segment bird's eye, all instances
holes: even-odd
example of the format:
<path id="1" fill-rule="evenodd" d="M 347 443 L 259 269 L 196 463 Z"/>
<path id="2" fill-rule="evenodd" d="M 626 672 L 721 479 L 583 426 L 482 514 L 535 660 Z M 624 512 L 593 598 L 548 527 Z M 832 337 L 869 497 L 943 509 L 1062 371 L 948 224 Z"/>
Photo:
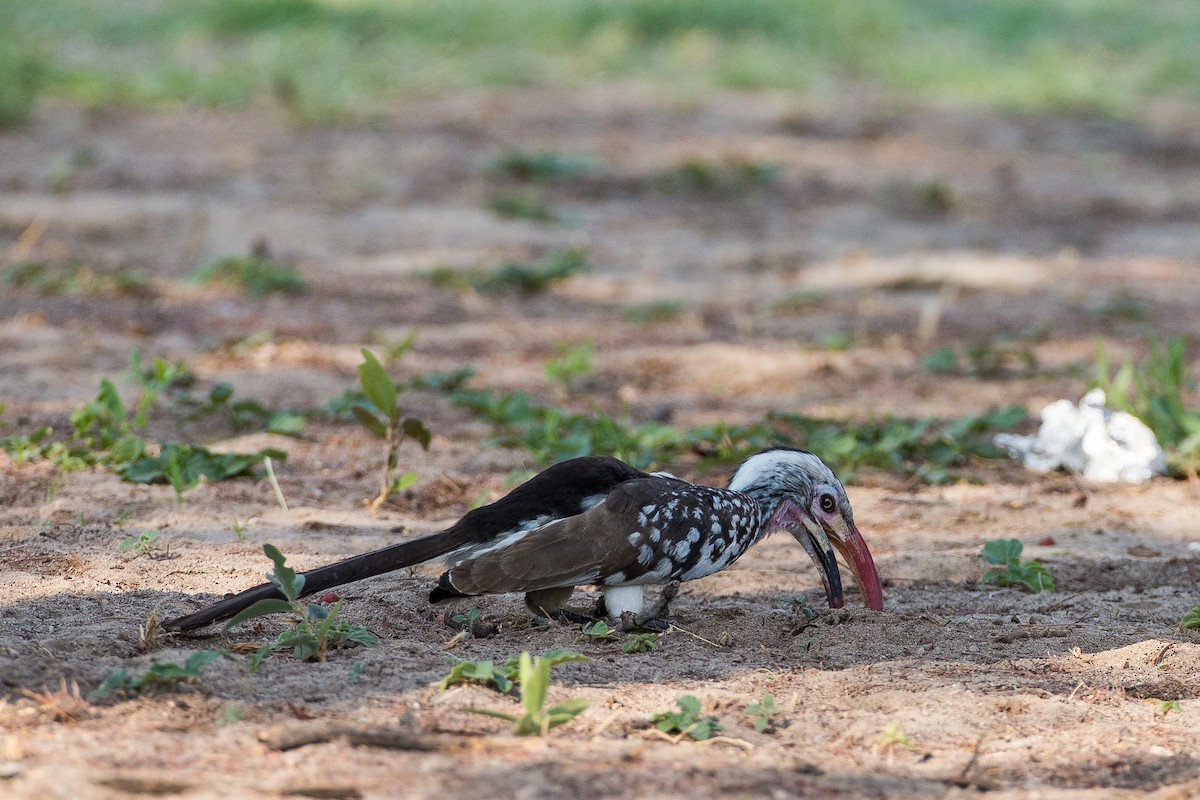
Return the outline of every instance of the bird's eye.
<path id="1" fill-rule="evenodd" d="M 835 498 L 830 494 L 825 494 L 821 496 L 819 501 L 820 509 L 827 514 L 832 513 L 836 510 L 837 504 Z"/>

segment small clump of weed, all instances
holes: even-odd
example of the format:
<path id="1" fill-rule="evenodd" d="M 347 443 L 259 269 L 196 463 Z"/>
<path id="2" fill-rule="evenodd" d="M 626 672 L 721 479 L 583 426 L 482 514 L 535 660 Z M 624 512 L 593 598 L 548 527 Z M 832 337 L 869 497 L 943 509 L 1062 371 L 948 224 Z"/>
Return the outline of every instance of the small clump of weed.
<path id="1" fill-rule="evenodd" d="M 550 670 L 554 662 L 544 656 L 532 657 L 524 650 L 517 658 L 518 685 L 523 714 L 512 714 L 485 709 L 467 708 L 469 712 L 503 719 L 514 724 L 513 733 L 518 736 L 537 735 L 546 735 L 549 730 L 572 720 L 587 708 L 587 701 L 580 699 L 567 700 L 548 709 L 544 708 L 550 683 Z M 585 656 L 570 660 L 587 660 Z"/>
<path id="2" fill-rule="evenodd" d="M 38 98 L 50 81 L 52 71 L 48 57 L 35 47 L 20 44 L 20 36 L 7 36 L 0 43 L 0 128 L 14 127 L 26 121 L 32 113 Z"/>
<path id="3" fill-rule="evenodd" d="M 36 460 L 47 460 L 62 471 L 77 470 L 100 465 L 130 482 L 171 484 L 180 502 L 184 493 L 204 480 L 217 481 L 254 474 L 254 468 L 265 458 L 286 459 L 286 453 L 270 448 L 249 454 L 215 453 L 202 446 L 175 442 L 156 442 L 144 438 L 149 411 L 161 395 L 187 383 L 190 378 L 185 367 L 156 359 L 152 367 L 143 368 L 137 352 L 130 357 L 134 376 L 143 389 L 133 409 L 127 410 L 114 383 L 102 378 L 97 396 L 70 414 L 71 435 L 58 437 L 53 427 L 45 427 L 31 433 L 0 438 L 0 447 L 19 463 Z"/>
<path id="4" fill-rule="evenodd" d="M 1195 607 L 1185 614 L 1180 620 L 1178 624 L 1181 629 L 1200 629 L 1200 604 L 1197 604 Z"/>
<path id="5" fill-rule="evenodd" d="M 730 156 L 722 159 L 712 160 L 695 157 L 685 160 L 659 177 L 657 183 L 665 192 L 692 192 L 745 191 L 764 187 L 779 182 L 782 172 L 779 165 L 760 162 L 744 156 Z"/>
<path id="6" fill-rule="evenodd" d="M 1053 579 L 1046 568 L 1037 561 L 1032 560 L 1021 562 L 1023 545 L 1018 539 L 987 540 L 980 555 L 985 561 L 1000 567 L 983 574 L 980 583 L 993 583 L 1002 587 L 1022 586 L 1034 593 L 1055 591 Z"/>
<path id="7" fill-rule="evenodd" d="M 894 756 L 894 752 L 897 747 L 911 748 L 915 747 L 914 741 L 908 736 L 904 734 L 899 723 L 889 723 L 877 739 L 877 744 L 880 751 L 885 752 L 890 763 Z"/>
<path id="8" fill-rule="evenodd" d="M 156 541 L 161 535 L 161 530 L 145 530 L 134 536 L 129 536 L 119 542 L 117 548 L 119 552 L 132 552 L 134 558 L 150 555 L 153 551 Z"/>
<path id="9" fill-rule="evenodd" d="M 521 681 L 519 656 L 510 656 L 506 661 L 498 665 L 491 660 L 472 661 L 468 660 L 457 661 L 440 683 L 439 688 L 443 691 L 459 683 L 470 682 L 485 685 L 503 693 L 510 693 Z M 588 657 L 573 651 L 556 649 L 547 651 L 538 657 L 550 667 L 564 663 L 588 661 Z"/>
<path id="10" fill-rule="evenodd" d="M 1153 699 L 1149 701 L 1154 705 L 1154 711 L 1155 715 L 1164 717 L 1169 713 L 1173 711 L 1178 712 L 1182 712 L 1182 706 L 1178 700 L 1169 700 Z"/>
<path id="11" fill-rule="evenodd" d="M 577 389 L 579 382 L 595 370 L 595 350 L 592 342 L 584 342 L 573 346 L 562 344 L 555 346 L 556 356 L 543 363 L 543 371 L 547 380 L 556 387 L 562 396 L 568 395 Z"/>
<path id="12" fill-rule="evenodd" d="M 123 669 L 114 671 L 107 674 L 98 688 L 89 695 L 89 699 L 94 700 L 104 699 L 112 695 L 133 696 L 148 690 L 195 682 L 200 679 L 202 668 L 220 658 L 220 653 L 213 651 L 200 651 L 190 655 L 182 665 L 154 661 L 142 675 L 135 677 Z"/>
<path id="13" fill-rule="evenodd" d="M 776 727 L 775 718 L 778 712 L 773 697 L 770 693 L 766 693 L 760 701 L 746 706 L 745 711 L 751 718 L 754 729 L 761 733 L 770 733 L 775 731 Z"/>
<path id="14" fill-rule="evenodd" d="M 361 386 L 367 402 L 353 405 L 351 411 L 357 419 L 370 433 L 383 441 L 385 446 L 385 456 L 380 481 L 380 493 L 367 504 L 372 512 L 378 511 L 389 496 L 410 487 L 417 479 L 416 472 L 407 472 L 398 476 L 394 474 L 399 462 L 399 451 L 406 437 L 413 439 L 427 452 L 431 439 L 431 433 L 420 419 L 406 415 L 398 401 L 400 389 L 391 379 L 380 362 L 370 351 L 362 349 L 364 361 L 358 368 Z"/>
<path id="15" fill-rule="evenodd" d="M 1149 356 L 1138 364 L 1128 360 L 1113 373 L 1104 346 L 1097 341 L 1094 385 L 1104 390 L 1106 404 L 1115 409 L 1129 413 L 1141 420 L 1153 431 L 1160 445 L 1167 453 L 1168 465 L 1184 473 L 1194 474 L 1200 466 L 1200 408 L 1190 408 L 1186 398 L 1196 390 L 1196 380 L 1185 360 L 1187 337 L 1180 336 L 1166 342 L 1151 339 Z"/>
<path id="16" fill-rule="evenodd" d="M 538 294 L 587 269 L 587 261 L 583 251 L 576 248 L 568 248 L 551 254 L 534 264 L 509 262 L 492 269 L 461 270 L 449 267 L 439 267 L 427 273 L 426 277 L 434 287 L 485 293 L 519 292 L 526 294 Z"/>
<path id="17" fill-rule="evenodd" d="M 849 424 L 795 414 L 774 412 L 767 417 L 770 422 L 784 426 L 783 441 L 819 454 L 844 480 L 853 479 L 856 469 L 871 467 L 909 474 L 931 483 L 944 483 L 955 478 L 954 468 L 968 464 L 974 458 L 1004 459 L 1007 455 L 992 442 L 995 433 L 1014 429 L 1028 416 L 1023 408 L 1015 406 L 982 414 L 947 420 L 934 419 L 908 420 L 890 417 L 867 423 Z"/>
<path id="18" fill-rule="evenodd" d="M 504 219 L 520 219 L 542 223 L 556 222 L 558 217 L 537 194 L 525 191 L 517 192 L 504 192 L 492 194 L 487 198 L 486 205 L 491 212 Z"/>
<path id="19" fill-rule="evenodd" d="M 596 167 L 592 161 L 579 157 L 566 155 L 552 151 L 528 151 L 512 149 L 503 152 L 492 161 L 488 170 L 491 174 L 523 182 L 547 183 L 572 179 L 595 171 Z"/>
<path id="20" fill-rule="evenodd" d="M 270 544 L 264 544 L 263 551 L 274 564 L 274 570 L 266 575 L 285 597 L 271 598 L 258 601 L 231 618 L 225 626 L 225 631 L 247 620 L 278 613 L 291 614 L 295 621 L 294 627 L 279 634 L 274 642 L 259 649 L 259 666 L 268 651 L 291 650 L 294 658 L 306 661 L 324 661 L 330 650 L 339 647 L 379 647 L 379 641 L 368 629 L 338 619 L 343 603 L 340 599 L 330 607 L 317 603 L 307 605 L 298 601 L 303 592 L 305 577 L 286 565 L 286 559 L 278 549 Z"/>
<path id="21" fill-rule="evenodd" d="M 628 654 L 632 654 L 651 651 L 655 648 L 658 636 L 656 633 L 629 633 L 626 639 L 622 646 L 622 652 Z"/>
<path id="22" fill-rule="evenodd" d="M 0 284 L 45 296 L 69 295 L 146 297 L 153 293 L 148 279 L 142 274 L 122 267 L 109 271 L 102 271 L 77 261 L 54 265 L 39 261 L 22 261 L 6 267 L 0 275 Z"/>
<path id="23" fill-rule="evenodd" d="M 1009 375 L 1033 375 L 1038 369 L 1038 358 L 1026 344 L 998 340 L 977 344 L 966 348 L 966 362 L 962 361 L 955 347 L 945 346 L 931 352 L 922 359 L 922 364 L 934 373 L 961 375 L 983 378 L 994 378 Z"/>
<path id="24" fill-rule="evenodd" d="M 192 277 L 195 282 L 202 285 L 218 285 L 239 290 L 253 298 L 260 298 L 273 293 L 294 295 L 303 293 L 308 285 L 295 265 L 272 260 L 262 247 L 259 252 L 243 256 L 229 256 L 215 259 L 203 265 Z"/>
<path id="25" fill-rule="evenodd" d="M 693 695 L 682 695 L 675 700 L 679 711 L 666 711 L 655 714 L 651 719 L 657 729 L 663 733 L 670 735 L 675 735 L 678 739 L 687 736 L 697 741 L 707 740 L 721 731 L 722 727 L 714 716 L 701 716 L 701 702 Z"/>
<path id="26" fill-rule="evenodd" d="M 577 642 L 586 641 L 609 641 L 617 639 L 617 631 L 612 628 L 603 620 L 599 620 L 587 623 L 582 626 L 581 633 L 576 639 Z"/>
<path id="27" fill-rule="evenodd" d="M 644 325 L 656 325 L 675 321 L 682 317 L 688 310 L 687 304 L 682 301 L 670 300 L 665 300 L 643 305 L 630 306 L 624 310 L 623 315 L 626 320 L 635 324 Z"/>

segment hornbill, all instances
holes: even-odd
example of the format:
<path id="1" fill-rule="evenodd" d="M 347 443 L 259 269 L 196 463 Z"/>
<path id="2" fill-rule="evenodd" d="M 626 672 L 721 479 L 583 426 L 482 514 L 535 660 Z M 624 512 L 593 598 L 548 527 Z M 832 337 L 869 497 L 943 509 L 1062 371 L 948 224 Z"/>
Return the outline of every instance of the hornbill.
<path id="1" fill-rule="evenodd" d="M 627 623 L 643 624 L 663 612 L 678 583 L 722 571 L 768 533 L 781 528 L 790 531 L 820 569 L 829 606 L 838 609 L 845 603 L 835 551 L 840 552 L 853 573 L 868 609 L 883 610 L 882 586 L 870 552 L 855 524 L 845 489 L 829 467 L 815 455 L 799 450 L 775 447 L 752 456 L 739 466 L 726 489 L 690 483 L 665 473 L 645 473 L 611 457 L 580 457 L 549 467 L 492 504 L 472 510 L 445 531 L 386 547 L 304 573 L 305 595 L 446 556 L 448 567 L 428 596 L 432 603 L 486 594 L 521 592 L 534 615 L 574 619 L 580 615 L 563 607 L 577 585 L 595 585 L 603 591 L 603 613 Z M 196 612 L 162 623 L 167 631 L 191 630 L 231 617 L 260 599 L 283 596 L 273 584 L 264 584 L 229 597 Z M 643 611 L 645 586 L 664 585 L 663 600 L 647 613 Z"/>

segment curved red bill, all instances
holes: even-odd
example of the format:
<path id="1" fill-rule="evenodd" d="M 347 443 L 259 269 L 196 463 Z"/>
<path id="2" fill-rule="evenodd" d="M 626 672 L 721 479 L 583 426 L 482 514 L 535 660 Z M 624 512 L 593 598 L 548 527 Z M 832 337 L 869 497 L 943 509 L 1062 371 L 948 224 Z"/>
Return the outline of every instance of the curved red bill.
<path id="1" fill-rule="evenodd" d="M 871 610 L 883 611 L 883 595 L 881 581 L 870 552 L 865 541 L 853 523 L 846 522 L 847 533 L 843 539 L 830 536 L 830 542 L 840 553 L 853 573 L 864 599 L 864 605 Z"/>

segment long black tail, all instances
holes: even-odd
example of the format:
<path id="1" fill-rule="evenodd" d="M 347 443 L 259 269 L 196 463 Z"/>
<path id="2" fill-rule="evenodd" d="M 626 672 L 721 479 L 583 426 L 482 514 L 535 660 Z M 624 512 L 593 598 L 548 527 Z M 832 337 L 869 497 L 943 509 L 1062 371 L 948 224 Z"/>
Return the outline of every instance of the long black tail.
<path id="1" fill-rule="evenodd" d="M 645 473 L 611 457 L 581 457 L 553 465 L 530 479 L 496 502 L 470 511 L 446 531 L 380 549 L 304 573 L 304 595 L 430 561 L 468 545 L 486 544 L 509 532 L 578 514 L 600 502 L 614 486 L 627 480 L 646 477 Z M 283 597 L 272 583 L 254 587 L 192 614 L 167 621 L 161 625 L 166 631 L 184 631 L 203 627 L 217 621 L 230 618 L 259 600 Z M 444 599 L 435 591 L 432 600 Z"/>
<path id="2" fill-rule="evenodd" d="M 389 546 L 303 573 L 305 580 L 302 597 L 348 583 L 430 561 L 446 554 L 467 543 L 461 531 L 457 527 L 450 530 Z M 282 594 L 274 584 L 267 583 L 246 590 L 191 614 L 166 621 L 161 625 L 165 631 L 186 631 L 196 629 L 231 617 L 260 600 L 271 598 L 283 598 Z"/>

